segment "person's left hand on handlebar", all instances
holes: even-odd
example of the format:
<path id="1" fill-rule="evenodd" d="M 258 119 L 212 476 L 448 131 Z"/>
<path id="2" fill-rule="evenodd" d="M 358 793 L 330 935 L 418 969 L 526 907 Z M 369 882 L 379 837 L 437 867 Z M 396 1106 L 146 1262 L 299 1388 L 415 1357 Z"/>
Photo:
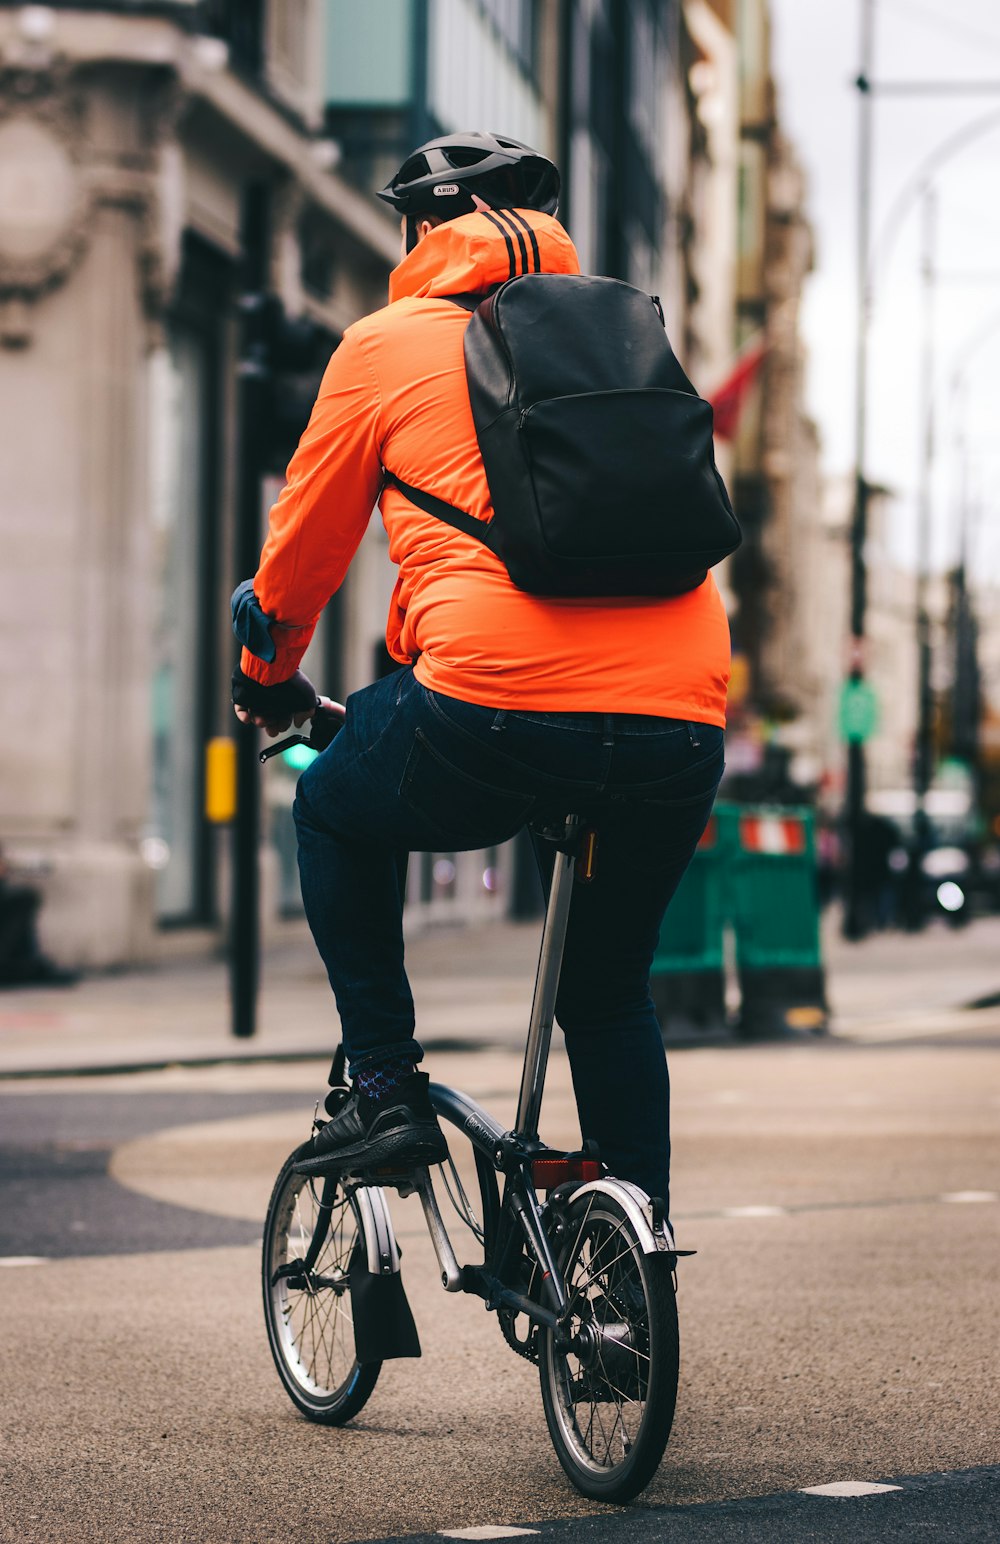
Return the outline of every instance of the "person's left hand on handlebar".
<path id="1" fill-rule="evenodd" d="M 303 672 L 298 671 L 286 681 L 272 685 L 264 685 L 248 677 L 238 665 L 232 676 L 232 698 L 236 715 L 242 724 L 252 724 L 263 729 L 272 738 L 288 730 L 293 722 L 298 728 L 313 717 L 321 702 L 326 706 L 326 700 L 320 698 L 315 688 Z"/>

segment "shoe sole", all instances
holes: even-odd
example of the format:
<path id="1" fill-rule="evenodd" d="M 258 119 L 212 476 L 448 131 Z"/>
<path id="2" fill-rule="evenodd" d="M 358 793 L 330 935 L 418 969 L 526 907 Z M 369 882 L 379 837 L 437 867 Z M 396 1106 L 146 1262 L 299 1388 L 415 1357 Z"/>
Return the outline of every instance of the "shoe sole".
<path id="1" fill-rule="evenodd" d="M 447 1142 L 439 1130 L 431 1129 L 425 1136 L 411 1130 L 391 1132 L 376 1140 L 338 1149 L 326 1155 L 303 1159 L 293 1165 L 295 1173 L 324 1176 L 362 1171 L 389 1165 L 411 1168 L 442 1163 L 448 1156 Z"/>

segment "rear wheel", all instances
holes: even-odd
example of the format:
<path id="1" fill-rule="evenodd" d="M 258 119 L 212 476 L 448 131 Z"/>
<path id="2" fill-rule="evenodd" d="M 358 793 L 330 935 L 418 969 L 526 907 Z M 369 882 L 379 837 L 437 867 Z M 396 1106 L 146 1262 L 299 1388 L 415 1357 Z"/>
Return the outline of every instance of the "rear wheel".
<path id="1" fill-rule="evenodd" d="M 292 1167 L 298 1152 L 292 1154 L 277 1178 L 267 1212 L 263 1244 L 263 1298 L 268 1337 L 277 1370 L 292 1401 L 310 1419 L 328 1425 L 341 1425 L 357 1414 L 372 1394 L 382 1363 L 359 1364 L 356 1357 L 349 1277 L 350 1262 L 356 1248 L 365 1249 L 362 1216 L 354 1196 L 346 1196 L 336 1181 L 295 1174 Z M 316 1239 L 320 1244 L 307 1269 L 305 1262 Z"/>
<path id="2" fill-rule="evenodd" d="M 547 1424 L 559 1460 L 574 1485 L 587 1497 L 610 1502 L 625 1502 L 646 1486 L 660 1463 L 670 1433 L 675 1407 L 679 1361 L 677 1317 L 672 1255 L 643 1255 L 636 1232 L 623 1209 L 610 1197 L 591 1192 L 571 1201 L 556 1249 L 570 1304 L 570 1345 L 558 1346 L 553 1330 L 540 1330 L 539 1363 L 542 1398 Z"/>

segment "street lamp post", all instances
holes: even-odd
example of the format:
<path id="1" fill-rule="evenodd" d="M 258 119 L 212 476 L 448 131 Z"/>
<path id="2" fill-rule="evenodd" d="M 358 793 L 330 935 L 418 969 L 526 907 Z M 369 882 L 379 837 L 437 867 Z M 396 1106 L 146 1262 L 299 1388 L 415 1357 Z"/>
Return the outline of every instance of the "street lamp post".
<path id="1" fill-rule="evenodd" d="M 921 855 L 926 845 L 927 826 L 926 799 L 931 780 L 933 758 L 932 745 L 931 648 L 928 596 L 931 559 L 931 523 L 933 470 L 935 446 L 934 397 L 934 310 L 937 198 L 930 183 L 924 186 L 922 202 L 922 249 L 921 266 L 923 301 L 922 380 L 922 440 L 917 535 L 916 621 L 918 668 L 917 732 L 914 757 L 915 831 L 917 857 Z"/>
<path id="2" fill-rule="evenodd" d="M 977 786 L 979 769 L 978 722 L 980 688 L 977 640 L 977 621 L 968 583 L 972 538 L 971 498 L 969 484 L 967 376 L 976 354 L 983 350 L 1000 329 L 1000 311 L 995 311 L 984 325 L 979 326 L 958 351 L 951 373 L 951 408 L 956 429 L 955 446 L 958 469 L 958 494 L 957 507 L 959 535 L 955 608 L 955 676 L 953 700 L 953 753 L 966 764 L 971 775 L 974 797 Z"/>
<path id="3" fill-rule="evenodd" d="M 867 581 L 865 553 L 869 491 L 866 474 L 867 395 L 870 300 L 870 233 L 872 165 L 872 103 L 870 87 L 874 44 L 874 0 L 862 0 L 861 66 L 857 82 L 859 94 L 857 268 L 858 301 L 855 358 L 855 455 L 854 500 L 850 539 L 850 600 L 851 653 L 848 665 L 851 682 L 860 683 L 864 678 L 864 648 Z M 863 739 L 853 736 L 847 745 L 847 804 L 848 860 L 843 925 L 845 938 L 859 939 L 866 930 L 862 913 L 860 847 L 865 795 L 865 764 Z"/>
<path id="4" fill-rule="evenodd" d="M 859 94 L 857 257 L 857 293 L 854 498 L 850 537 L 850 652 L 847 668 L 851 682 L 859 686 L 865 678 L 865 628 L 867 604 L 866 546 L 870 487 L 867 477 L 867 400 L 869 333 L 872 304 L 873 259 L 870 249 L 873 96 L 992 96 L 1000 94 L 1000 81 L 873 81 L 875 0 L 861 0 L 861 65 L 855 84 Z M 866 930 L 862 898 L 860 851 L 865 799 L 866 770 L 863 738 L 856 736 L 848 739 L 845 820 L 848 841 L 842 932 L 847 939 L 859 939 Z M 925 758 L 929 783 L 930 742 L 930 711 L 929 624 L 926 618 L 926 581 L 922 588 L 918 579 L 918 626 L 922 627 L 919 656 L 920 726 L 916 756 Z M 942 144 L 922 169 L 921 188 L 927 185 L 929 172 L 1000 120 L 998 113 L 991 113 L 982 121 L 968 126 Z M 931 407 L 925 415 L 924 462 L 933 451 Z M 930 477 L 925 466 L 927 528 L 929 533 Z M 904 189 L 904 202 L 911 190 Z M 917 778 L 924 774 L 916 767 Z"/>
<path id="5" fill-rule="evenodd" d="M 266 190 L 256 183 L 246 191 L 243 224 L 244 261 L 240 351 L 237 400 L 238 420 L 236 579 L 256 572 L 261 543 L 261 447 L 265 438 L 268 364 L 264 336 L 264 297 L 268 244 L 268 207 Z M 260 770 L 258 759 L 260 732 L 246 725 L 237 736 L 237 794 L 232 853 L 232 892 L 229 951 L 231 1030 L 235 1037 L 250 1038 L 256 1033 L 259 972 L 259 906 Z"/>

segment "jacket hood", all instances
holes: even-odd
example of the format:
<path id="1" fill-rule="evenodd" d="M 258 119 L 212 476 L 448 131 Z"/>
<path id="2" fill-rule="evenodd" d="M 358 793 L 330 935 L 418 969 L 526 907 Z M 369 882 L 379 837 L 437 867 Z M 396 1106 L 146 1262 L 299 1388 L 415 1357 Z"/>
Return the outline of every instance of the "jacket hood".
<path id="1" fill-rule="evenodd" d="M 389 302 L 405 298 L 426 298 L 480 292 L 520 274 L 534 272 L 579 274 L 580 267 L 576 249 L 564 228 L 554 217 L 532 210 L 468 214 L 434 228 L 392 272 L 389 281 Z"/>

